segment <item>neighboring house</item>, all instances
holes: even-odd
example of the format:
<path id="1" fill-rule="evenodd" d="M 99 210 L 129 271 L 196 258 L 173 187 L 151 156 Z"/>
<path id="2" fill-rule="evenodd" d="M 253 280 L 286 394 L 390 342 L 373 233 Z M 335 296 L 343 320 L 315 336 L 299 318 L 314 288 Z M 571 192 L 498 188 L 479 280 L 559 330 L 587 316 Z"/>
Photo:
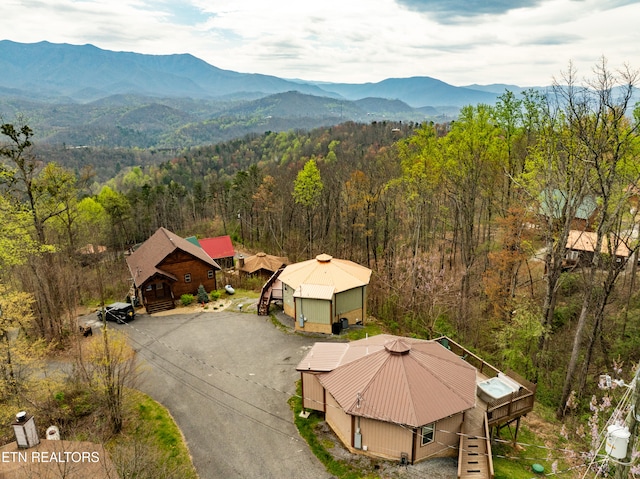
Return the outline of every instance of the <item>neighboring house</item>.
<path id="1" fill-rule="evenodd" d="M 535 386 L 520 378 L 505 375 L 447 338 L 428 340 L 401 337 L 384 334 L 346 343 L 316 343 L 297 367 L 301 375 L 303 408 L 324 412 L 327 423 L 346 447 L 351 451 L 391 460 L 413 463 L 436 457 L 459 456 L 459 471 L 479 472 L 471 477 L 492 477 L 490 427 L 499 427 L 518 420 L 533 408 Z"/>
<path id="2" fill-rule="evenodd" d="M 230 236 L 226 235 L 212 238 L 206 238 L 197 240 L 204 251 L 224 269 L 230 269 L 234 268 L 234 259 L 235 251 Z"/>
<path id="3" fill-rule="evenodd" d="M 597 239 L 597 233 L 588 231 L 570 230 L 566 245 L 567 251 L 564 264 L 568 267 L 577 266 L 584 266 L 590 264 L 593 258 Z M 628 258 L 630 254 L 630 250 L 624 242 L 613 236 L 608 236 L 603 239 L 600 250 L 604 254 L 610 254 L 610 248 L 615 256 L 618 262 L 622 262 Z"/>
<path id="4" fill-rule="evenodd" d="M 596 199 L 592 196 L 585 196 L 577 207 L 574 217 L 571 221 L 571 228 L 576 230 L 589 231 L 592 229 L 598 209 Z M 546 217 L 556 219 L 562 218 L 566 203 L 566 196 L 561 190 L 555 189 L 550 194 L 546 191 L 543 191 L 540 196 L 539 214 Z"/>
<path id="5" fill-rule="evenodd" d="M 136 290 L 136 296 L 140 297 L 148 313 L 175 308 L 175 300 L 180 298 L 181 294 L 196 294 L 200 283 L 204 286 L 207 292 L 217 289 L 215 272 L 221 268 L 204 250 L 166 229 L 161 227 L 146 241 L 130 255 L 126 259 Z"/>
<path id="6" fill-rule="evenodd" d="M 295 327 L 297 331 L 317 332 L 329 334 L 338 332 L 350 324 L 363 323 L 366 316 L 367 286 L 371 276 L 371 270 L 348 260 L 336 259 L 326 254 L 321 254 L 314 259 L 287 266 L 278 277 L 283 286 L 283 306 L 285 314 L 295 319 Z"/>
<path id="7" fill-rule="evenodd" d="M 289 263 L 288 258 L 269 255 L 263 252 L 260 252 L 256 254 L 245 258 L 241 255 L 238 259 L 238 269 L 240 273 L 253 276 L 269 277 L 278 270 L 286 267 Z"/>
<path id="8" fill-rule="evenodd" d="M 105 253 L 107 251 L 107 247 L 103 245 L 94 245 L 90 243 L 89 243 L 84 246 L 78 250 L 79 253 L 84 255 Z"/>

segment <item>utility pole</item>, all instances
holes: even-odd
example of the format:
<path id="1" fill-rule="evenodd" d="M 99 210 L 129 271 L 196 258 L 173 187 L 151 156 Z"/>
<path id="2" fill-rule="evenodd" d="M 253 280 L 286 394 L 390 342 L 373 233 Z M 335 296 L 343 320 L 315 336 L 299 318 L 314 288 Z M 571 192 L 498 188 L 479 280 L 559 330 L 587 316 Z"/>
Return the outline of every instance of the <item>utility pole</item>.
<path id="1" fill-rule="evenodd" d="M 631 401 L 631 408 L 628 413 L 625 422 L 630 434 L 626 458 L 620 463 L 616 463 L 614 479 L 628 479 L 629 476 L 630 464 L 635 445 L 638 425 L 640 417 L 640 365 L 639 363 L 631 386 L 633 389 Z"/>

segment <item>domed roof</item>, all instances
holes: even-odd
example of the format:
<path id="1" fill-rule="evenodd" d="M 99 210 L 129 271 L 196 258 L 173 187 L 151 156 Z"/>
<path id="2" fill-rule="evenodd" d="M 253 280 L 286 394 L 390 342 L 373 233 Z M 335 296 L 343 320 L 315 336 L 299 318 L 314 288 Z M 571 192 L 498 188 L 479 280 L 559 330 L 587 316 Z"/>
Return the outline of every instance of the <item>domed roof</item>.
<path id="1" fill-rule="evenodd" d="M 369 283 L 372 271 L 370 269 L 348 260 L 334 258 L 330 255 L 326 254 L 319 254 L 316 258 L 287 266 L 283 271 L 279 277 L 282 282 L 295 290 L 302 284 L 314 285 L 333 286 L 335 294 L 353 288 L 365 286 Z"/>

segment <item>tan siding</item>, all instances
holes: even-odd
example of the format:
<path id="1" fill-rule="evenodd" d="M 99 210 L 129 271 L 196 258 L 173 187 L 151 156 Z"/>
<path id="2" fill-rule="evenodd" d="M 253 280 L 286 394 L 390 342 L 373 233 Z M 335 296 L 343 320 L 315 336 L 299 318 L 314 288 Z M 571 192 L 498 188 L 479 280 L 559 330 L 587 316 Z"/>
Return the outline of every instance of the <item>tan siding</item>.
<path id="1" fill-rule="evenodd" d="M 305 372 L 302 375 L 302 382 L 303 388 L 302 392 L 303 400 L 303 407 L 307 409 L 311 409 L 320 411 L 324 411 L 324 389 L 317 379 L 317 374 Z"/>
<path id="2" fill-rule="evenodd" d="M 315 333 L 332 334 L 331 324 L 321 324 L 306 322 L 304 327 L 302 328 L 299 327 L 299 323 L 296 319 L 295 326 L 295 331 L 302 331 L 310 333 Z"/>
<path id="3" fill-rule="evenodd" d="M 363 311 L 362 309 L 359 309 L 345 313 L 340 314 L 339 316 L 335 318 L 335 322 L 343 318 L 347 318 L 350 325 L 352 325 L 362 321 L 364 314 L 363 316 Z"/>
<path id="4" fill-rule="evenodd" d="M 351 416 L 345 413 L 339 406 L 333 397 L 328 392 L 326 396 L 327 404 L 325 418 L 329 425 L 339 438 L 347 447 L 351 448 L 352 443 Z"/>
<path id="5" fill-rule="evenodd" d="M 411 428 L 367 418 L 360 418 L 360 427 L 362 435 L 362 445 L 367 447 L 367 453 L 388 459 L 399 459 L 402 453 L 407 453 L 410 459 L 412 451 L 412 443 L 413 433 Z"/>
<path id="6" fill-rule="evenodd" d="M 463 419 L 463 414 L 461 413 L 439 421 L 435 425 L 435 435 L 433 443 L 421 446 L 421 428 L 418 428 L 418 433 L 416 436 L 416 456 L 414 463 L 429 458 L 440 457 L 455 457 L 458 455 L 459 437 L 457 433 L 461 432 L 461 427 Z"/>

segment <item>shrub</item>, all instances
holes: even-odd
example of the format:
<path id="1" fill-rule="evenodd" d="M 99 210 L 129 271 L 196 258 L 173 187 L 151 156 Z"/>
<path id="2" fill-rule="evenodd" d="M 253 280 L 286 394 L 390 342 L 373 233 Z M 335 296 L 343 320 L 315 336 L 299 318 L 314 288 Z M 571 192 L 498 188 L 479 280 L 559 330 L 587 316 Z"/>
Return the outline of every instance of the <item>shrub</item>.
<path id="1" fill-rule="evenodd" d="M 219 291 L 215 290 L 214 290 L 209 293 L 209 296 L 211 300 L 211 301 L 215 301 L 218 299 L 219 299 L 221 293 Z"/>
<path id="2" fill-rule="evenodd" d="M 208 303 L 209 301 L 209 296 L 205 289 L 203 285 L 201 284 L 198 288 L 197 296 L 198 302 L 199 303 Z"/>
<path id="3" fill-rule="evenodd" d="M 194 299 L 194 296 L 191 294 L 183 294 L 180 299 L 181 303 L 183 306 L 187 306 L 193 303 Z"/>

